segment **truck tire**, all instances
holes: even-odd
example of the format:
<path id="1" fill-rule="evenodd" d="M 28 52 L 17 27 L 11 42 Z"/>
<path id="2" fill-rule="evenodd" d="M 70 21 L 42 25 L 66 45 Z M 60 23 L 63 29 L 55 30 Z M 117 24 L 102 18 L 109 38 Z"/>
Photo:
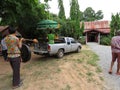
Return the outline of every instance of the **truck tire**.
<path id="1" fill-rule="evenodd" d="M 78 47 L 76 52 L 79 53 L 81 49 L 81 47 Z"/>
<path id="2" fill-rule="evenodd" d="M 19 50 L 21 50 L 21 54 L 22 62 L 26 63 L 27 62 L 31 59 L 31 51 L 28 45 L 24 44 L 22 44 L 22 48 Z"/>
<path id="3" fill-rule="evenodd" d="M 60 58 L 62 58 L 64 56 L 64 52 L 63 49 L 59 49 L 57 53 L 57 57 Z"/>

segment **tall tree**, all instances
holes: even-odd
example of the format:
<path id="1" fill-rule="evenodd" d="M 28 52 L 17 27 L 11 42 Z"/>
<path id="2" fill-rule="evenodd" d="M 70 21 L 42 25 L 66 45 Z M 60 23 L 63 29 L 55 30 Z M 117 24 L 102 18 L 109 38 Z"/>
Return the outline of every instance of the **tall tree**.
<path id="1" fill-rule="evenodd" d="M 7 25 L 11 25 L 11 24 L 18 27 L 20 32 L 21 32 L 25 35 L 22 36 L 29 37 L 34 37 L 34 35 L 33 34 L 36 28 L 36 25 L 38 21 L 42 19 L 47 17 L 47 12 L 45 10 L 45 5 L 39 2 L 39 0 L 0 0 L 0 16 L 2 19 L 2 20 L 1 24 Z"/>
<path id="2" fill-rule="evenodd" d="M 72 34 L 74 34 L 74 38 L 79 39 L 81 31 L 80 30 L 80 14 L 81 16 L 79 8 L 78 0 L 71 0 L 70 5 L 70 18 L 72 21 L 72 26 L 74 27 L 71 28 L 74 33 Z"/>
<path id="3" fill-rule="evenodd" d="M 118 14 L 114 15 L 112 13 L 112 19 L 110 23 L 111 32 L 110 30 L 111 37 L 112 36 L 114 36 L 116 31 L 120 29 L 120 14 L 116 13 Z"/>
<path id="4" fill-rule="evenodd" d="M 70 16 L 71 20 L 80 20 L 80 13 L 78 0 L 71 0 L 70 5 Z"/>
<path id="5" fill-rule="evenodd" d="M 95 20 L 99 20 L 103 19 L 103 12 L 100 10 L 98 10 L 95 14 Z"/>
<path id="6" fill-rule="evenodd" d="M 90 7 L 86 8 L 86 10 L 84 12 L 84 20 L 87 21 L 94 21 L 95 19 L 95 11 Z"/>
<path id="7" fill-rule="evenodd" d="M 58 16 L 59 18 L 65 20 L 66 19 L 65 14 L 63 3 L 63 0 L 58 0 L 59 13 Z"/>
<path id="8" fill-rule="evenodd" d="M 102 11 L 100 10 L 96 12 L 90 7 L 88 7 L 88 9 L 87 7 L 83 13 L 84 22 L 85 21 L 93 21 L 102 19 L 103 17 Z"/>
<path id="9" fill-rule="evenodd" d="M 44 0 L 44 2 L 53 1 L 51 0 Z"/>

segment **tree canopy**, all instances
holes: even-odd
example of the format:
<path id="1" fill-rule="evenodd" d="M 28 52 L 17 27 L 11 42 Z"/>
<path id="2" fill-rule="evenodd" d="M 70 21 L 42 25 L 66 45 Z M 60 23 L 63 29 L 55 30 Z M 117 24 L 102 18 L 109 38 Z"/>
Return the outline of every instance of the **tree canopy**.
<path id="1" fill-rule="evenodd" d="M 86 21 L 92 21 L 99 20 L 103 18 L 103 14 L 101 10 L 98 10 L 96 13 L 91 7 L 87 7 L 83 13 L 83 20 Z"/>
<path id="2" fill-rule="evenodd" d="M 19 32 L 23 33 L 23 36 L 26 37 L 34 37 L 34 31 L 36 27 L 36 25 L 39 20 L 47 18 L 47 12 L 45 10 L 45 5 L 39 2 L 39 0 L 0 0 L 0 16 L 2 19 L 1 23 L 0 24 L 3 25 L 12 25 L 16 27 L 18 27 Z"/>
<path id="3" fill-rule="evenodd" d="M 80 12 L 79 7 L 78 0 L 71 0 L 70 5 L 70 16 L 71 20 L 81 20 L 79 19 L 80 17 Z"/>
<path id="4" fill-rule="evenodd" d="M 116 31 L 120 29 L 120 14 L 118 13 L 115 15 L 112 14 L 112 18 L 111 16 L 112 19 L 110 23 L 111 33 L 110 31 L 111 36 L 114 36 Z"/>
<path id="5" fill-rule="evenodd" d="M 40 2 L 42 0 L 0 0 L 0 16 L 1 20 L 0 25 L 13 25 L 13 26 L 18 28 L 19 32 L 24 36 L 22 37 L 31 38 L 37 37 L 38 34 L 42 34 L 40 33 L 36 34 L 36 26 L 39 21 L 45 19 L 50 19 L 58 21 L 61 24 L 61 34 L 63 34 L 62 32 L 64 32 L 64 34 L 68 36 L 72 36 L 76 38 L 80 38 L 78 37 L 81 36 L 83 32 L 83 25 L 81 29 L 80 24 L 80 22 L 83 21 L 90 21 L 99 20 L 103 18 L 103 15 L 101 10 L 100 10 L 95 13 L 95 11 L 90 7 L 86 8 L 86 10 L 84 12 L 80 11 L 80 7 L 78 1 L 79 0 L 70 0 L 70 15 L 69 19 L 66 19 L 65 14 L 63 2 L 63 0 L 58 0 L 59 14 L 57 15 L 54 14 L 49 12 L 50 5 L 49 7 L 48 2 L 52 0 L 43 0 L 47 3 L 44 4 Z"/>
<path id="6" fill-rule="evenodd" d="M 59 18 L 65 20 L 66 18 L 64 8 L 63 4 L 63 0 L 58 0 L 59 13 L 58 16 Z"/>

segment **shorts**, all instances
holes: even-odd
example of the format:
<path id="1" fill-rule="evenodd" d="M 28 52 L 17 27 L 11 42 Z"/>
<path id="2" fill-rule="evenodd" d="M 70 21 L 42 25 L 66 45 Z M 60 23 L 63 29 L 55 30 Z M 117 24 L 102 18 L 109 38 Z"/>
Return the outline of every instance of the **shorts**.
<path id="1" fill-rule="evenodd" d="M 112 52 L 112 60 L 114 63 L 117 59 L 118 62 L 120 62 L 120 52 L 116 53 Z"/>

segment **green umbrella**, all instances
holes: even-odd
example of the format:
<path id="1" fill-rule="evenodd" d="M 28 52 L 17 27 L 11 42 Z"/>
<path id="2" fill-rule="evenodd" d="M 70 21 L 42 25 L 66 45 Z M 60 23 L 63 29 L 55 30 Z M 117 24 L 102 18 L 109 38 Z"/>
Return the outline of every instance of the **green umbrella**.
<path id="1" fill-rule="evenodd" d="M 55 21 L 51 20 L 44 20 L 40 21 L 37 25 L 37 29 L 39 30 L 46 29 L 58 29 L 59 28 L 59 24 Z"/>

